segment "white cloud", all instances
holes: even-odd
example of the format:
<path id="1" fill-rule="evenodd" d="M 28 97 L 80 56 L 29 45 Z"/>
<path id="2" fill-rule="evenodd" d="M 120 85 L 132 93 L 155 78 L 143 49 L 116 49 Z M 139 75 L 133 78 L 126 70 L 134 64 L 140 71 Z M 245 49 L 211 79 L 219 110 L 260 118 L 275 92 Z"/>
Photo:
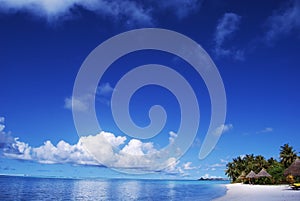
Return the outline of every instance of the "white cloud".
<path id="1" fill-rule="evenodd" d="M 229 130 L 233 129 L 233 125 L 231 124 L 222 124 L 213 131 L 213 135 L 219 136 L 223 134 L 224 133 L 228 132 Z"/>
<path id="2" fill-rule="evenodd" d="M 104 0 L 91 0 L 87 1 L 83 0 L 0 0 L 0 9 L 1 9 L 7 12 L 14 12 L 23 11 L 28 12 L 36 16 L 45 18 L 48 20 L 60 20 L 64 17 L 68 16 L 72 16 L 73 12 L 80 7 L 104 16 L 110 16 L 116 19 L 126 18 L 127 19 L 126 23 L 131 24 L 133 23 L 138 24 L 152 24 L 152 19 L 147 10 L 140 6 L 137 2 L 129 0 L 118 0 L 114 1 Z"/>
<path id="3" fill-rule="evenodd" d="M 256 131 L 257 134 L 264 133 L 268 133 L 273 131 L 273 128 L 269 127 L 268 127 L 264 128 L 264 129 L 257 132 Z"/>
<path id="4" fill-rule="evenodd" d="M 110 83 L 106 82 L 108 83 L 100 84 L 102 85 L 98 86 L 96 96 L 97 94 L 97 100 L 98 100 L 102 103 L 108 106 L 110 106 L 110 100 L 111 96 L 114 91 L 114 89 L 110 84 Z"/>
<path id="5" fill-rule="evenodd" d="M 170 144 L 174 144 L 175 139 L 177 138 L 177 134 L 175 132 L 171 131 L 169 133 L 169 142 Z"/>
<path id="6" fill-rule="evenodd" d="M 286 7 L 282 8 L 281 8 L 268 18 L 267 23 L 268 30 L 266 34 L 266 40 L 269 41 L 273 40 L 281 36 L 287 35 L 291 33 L 292 31 L 296 30 L 300 31 L 300 2 L 297 0 L 292 0 L 287 2 Z"/>
<path id="7" fill-rule="evenodd" d="M 210 166 L 212 168 L 222 167 L 225 167 L 225 164 L 223 163 L 217 163 Z"/>
<path id="8" fill-rule="evenodd" d="M 97 94 L 101 96 L 109 96 L 113 93 L 114 89 L 111 87 L 110 83 L 103 83 L 105 84 L 101 84 L 97 89 Z"/>
<path id="9" fill-rule="evenodd" d="M 238 15 L 234 13 L 225 13 L 224 15 L 219 21 L 216 28 L 215 37 L 215 52 L 217 56 L 232 56 L 234 59 L 239 60 L 243 60 L 244 58 L 244 51 L 242 50 L 237 50 L 233 48 L 224 48 L 224 43 L 233 36 L 234 33 L 238 30 L 241 19 L 241 16 Z"/>
<path id="10" fill-rule="evenodd" d="M 187 162 L 183 164 L 183 169 L 185 170 L 189 170 L 196 169 L 196 167 L 192 166 L 192 162 Z"/>
<path id="11" fill-rule="evenodd" d="M 181 168 L 176 165 L 180 162 L 171 156 L 163 162 L 160 156 L 166 153 L 156 150 L 151 142 L 147 142 L 145 143 L 137 139 L 132 139 L 126 144 L 127 138 L 123 136 L 115 136 L 114 134 L 102 131 L 100 134 L 80 137 L 79 141 L 76 144 L 72 145 L 62 140 L 56 145 L 53 145 L 51 141 L 47 141 L 42 145 L 38 147 L 32 147 L 26 143 L 22 142 L 17 138 L 14 139 L 6 149 L 3 149 L 3 155 L 9 158 L 35 161 L 36 162 L 47 164 L 53 164 L 58 163 L 62 164 L 67 163 L 85 165 L 96 165 L 122 169 L 128 169 L 144 171 L 159 171 L 171 174 L 182 174 L 183 172 Z"/>
<path id="12" fill-rule="evenodd" d="M 105 17 L 111 17 L 115 20 L 125 22 L 123 23 L 130 26 L 135 25 L 152 25 L 154 20 L 154 14 L 168 10 L 179 18 L 184 18 L 200 7 L 202 0 L 166 0 L 162 1 L 154 0 L 150 1 L 128 0 L 87 0 L 89 1 L 83 0 L 0 0 L 0 11 L 11 13 L 22 11 L 30 13 L 35 16 L 47 19 L 49 21 L 56 21 L 71 17 L 80 9 L 78 8 L 84 9 Z"/>
<path id="13" fill-rule="evenodd" d="M 72 109 L 78 111 L 86 111 L 92 106 L 88 104 L 92 102 L 93 102 L 94 97 L 93 93 L 88 93 L 85 95 L 77 97 L 73 97 L 73 96 L 65 98 L 64 103 L 64 108 L 72 110 Z M 96 96 L 96 100 L 109 106 L 110 105 L 110 101 L 109 99 L 112 94 L 114 90 L 109 83 L 105 83 L 97 87 L 95 98 Z"/>
<path id="14" fill-rule="evenodd" d="M 211 175 L 207 173 L 203 175 L 202 178 L 207 179 L 211 179 L 222 178 L 220 177 Z"/>
<path id="15" fill-rule="evenodd" d="M 93 97 L 90 95 L 87 96 L 83 97 L 69 97 L 65 98 L 64 105 L 65 108 L 68 109 L 78 111 L 87 111 L 89 108 L 90 107 L 88 103 L 90 102 L 89 100 Z"/>
<path id="16" fill-rule="evenodd" d="M 9 132 L 8 133 L 4 131 L 5 127 L 4 122 L 5 122 L 5 118 L 4 117 L 0 117 L 0 123 L 1 121 L 0 126 L 0 153 L 5 149 L 9 148 L 9 147 L 13 141 L 14 141 Z"/>
<path id="17" fill-rule="evenodd" d="M 4 117 L 0 117 L 0 123 L 4 123 L 5 122 L 5 118 Z"/>
<path id="18" fill-rule="evenodd" d="M 5 126 L 6 125 L 0 124 L 0 132 L 2 132 L 4 130 Z"/>

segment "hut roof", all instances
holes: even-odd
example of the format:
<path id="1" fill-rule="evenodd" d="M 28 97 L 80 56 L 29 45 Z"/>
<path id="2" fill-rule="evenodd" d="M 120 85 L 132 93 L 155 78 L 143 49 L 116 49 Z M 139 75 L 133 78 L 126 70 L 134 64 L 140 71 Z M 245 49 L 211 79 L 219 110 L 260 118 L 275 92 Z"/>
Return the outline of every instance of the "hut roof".
<path id="1" fill-rule="evenodd" d="M 261 170 L 257 175 L 257 177 L 272 177 L 264 168 L 262 169 Z"/>
<path id="2" fill-rule="evenodd" d="M 246 174 L 243 170 L 241 174 L 238 178 L 239 179 L 244 179 L 246 176 Z"/>
<path id="3" fill-rule="evenodd" d="M 300 176 L 300 160 L 298 157 L 284 172 L 284 174 L 285 176 L 290 174 L 294 176 Z"/>
<path id="4" fill-rule="evenodd" d="M 246 176 L 246 178 L 256 178 L 257 176 L 255 172 L 251 170 L 250 173 L 249 172 Z"/>

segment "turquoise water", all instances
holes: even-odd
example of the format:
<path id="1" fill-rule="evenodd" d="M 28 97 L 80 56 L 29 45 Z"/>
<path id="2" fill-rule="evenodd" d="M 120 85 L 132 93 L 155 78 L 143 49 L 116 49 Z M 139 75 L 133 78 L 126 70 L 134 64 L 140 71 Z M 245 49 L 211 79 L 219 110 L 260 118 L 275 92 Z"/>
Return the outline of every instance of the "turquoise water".
<path id="1" fill-rule="evenodd" d="M 225 194 L 226 190 L 222 182 L 196 181 L 183 181 L 149 180 L 136 180 L 114 179 L 68 179 L 46 178 L 20 177 L 8 176 L 0 176 L 0 200 L 110 200 L 115 201 L 119 200 L 123 201 L 142 200 L 155 200 L 159 201 L 170 200 L 196 200 L 207 201 L 221 196 Z"/>

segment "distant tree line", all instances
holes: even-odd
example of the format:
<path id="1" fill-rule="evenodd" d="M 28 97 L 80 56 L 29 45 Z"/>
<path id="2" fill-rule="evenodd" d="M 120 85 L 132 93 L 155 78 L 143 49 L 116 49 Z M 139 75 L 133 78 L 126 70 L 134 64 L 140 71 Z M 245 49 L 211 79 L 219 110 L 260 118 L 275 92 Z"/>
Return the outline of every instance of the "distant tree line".
<path id="1" fill-rule="evenodd" d="M 284 145 L 280 147 L 280 161 L 278 161 L 272 157 L 266 160 L 261 154 L 256 156 L 252 154 L 243 157 L 239 156 L 233 159 L 233 161 L 228 163 L 226 166 L 225 174 L 230 178 L 232 183 L 239 182 L 244 182 L 246 183 L 250 181 L 243 179 L 251 170 L 257 173 L 263 168 L 273 177 L 269 178 L 260 178 L 256 180 L 256 183 L 261 184 L 280 184 L 287 183 L 286 177 L 284 175 L 284 170 L 290 166 L 294 162 L 298 156 L 297 157 L 297 152 L 293 148 L 293 147 L 288 144 L 284 144 Z"/>

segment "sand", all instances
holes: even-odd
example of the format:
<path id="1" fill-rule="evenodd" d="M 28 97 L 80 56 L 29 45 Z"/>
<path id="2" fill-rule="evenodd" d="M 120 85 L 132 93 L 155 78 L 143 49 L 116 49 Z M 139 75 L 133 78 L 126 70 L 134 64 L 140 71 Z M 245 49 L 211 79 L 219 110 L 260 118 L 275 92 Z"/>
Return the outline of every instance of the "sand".
<path id="1" fill-rule="evenodd" d="M 238 184 L 228 184 L 226 186 L 228 190 L 225 196 L 219 198 L 214 200 L 215 201 L 300 201 L 300 190 L 293 190 L 287 185 L 258 185 Z"/>

